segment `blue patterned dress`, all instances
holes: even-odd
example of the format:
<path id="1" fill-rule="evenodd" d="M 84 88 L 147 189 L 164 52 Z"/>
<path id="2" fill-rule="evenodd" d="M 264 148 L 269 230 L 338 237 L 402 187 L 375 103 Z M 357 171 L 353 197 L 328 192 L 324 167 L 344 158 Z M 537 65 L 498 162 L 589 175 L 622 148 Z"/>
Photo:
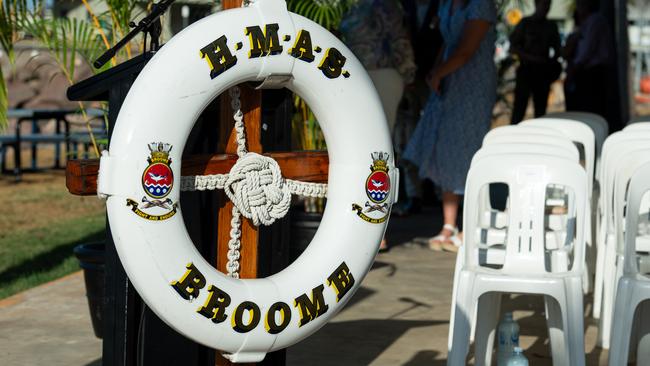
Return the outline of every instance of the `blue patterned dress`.
<path id="1" fill-rule="evenodd" d="M 469 0 L 465 7 L 458 7 L 450 12 L 453 0 L 445 0 L 439 8 L 440 28 L 445 44 L 443 56 L 445 60 L 452 55 L 460 41 L 466 21 L 478 19 L 489 21 L 492 25 L 475 53 L 469 61 L 442 81 L 442 92 L 440 96 L 435 93 L 431 94 L 424 111 L 404 154 L 404 158 L 418 165 L 421 177 L 433 180 L 443 192 L 464 193 L 466 176 L 473 156 L 480 147 L 484 136 L 488 132 L 491 122 L 492 112 L 496 99 L 496 91 L 497 75 L 494 60 L 496 8 L 493 0 Z"/>

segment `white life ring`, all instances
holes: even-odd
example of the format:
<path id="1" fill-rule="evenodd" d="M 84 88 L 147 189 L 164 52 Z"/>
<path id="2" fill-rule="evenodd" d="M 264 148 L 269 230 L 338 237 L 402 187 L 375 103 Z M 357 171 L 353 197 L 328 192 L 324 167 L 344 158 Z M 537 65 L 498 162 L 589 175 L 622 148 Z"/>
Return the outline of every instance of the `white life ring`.
<path id="1" fill-rule="evenodd" d="M 398 173 L 394 166 L 390 136 L 380 100 L 364 68 L 345 45 L 316 23 L 288 11 L 283 0 L 261 0 L 247 7 L 219 12 L 193 24 L 174 37 L 150 60 L 133 85 L 120 110 L 108 152 L 101 158 L 98 193 L 107 198 L 107 209 L 113 237 L 122 263 L 133 284 L 146 303 L 159 317 L 176 330 L 199 343 L 220 350 L 234 362 L 254 362 L 262 360 L 267 352 L 285 348 L 312 334 L 332 318 L 350 298 L 371 266 L 387 224 L 390 207 L 396 200 Z M 197 118 L 211 101 L 229 88 L 243 82 L 269 80 L 277 76 L 286 80 L 285 86 L 303 97 L 317 116 L 325 136 L 329 153 L 328 201 L 319 229 L 306 251 L 284 271 L 263 279 L 238 280 L 225 276 L 204 260 L 191 241 L 180 214 L 180 162 L 186 140 Z M 373 181 L 388 185 L 371 193 Z"/>

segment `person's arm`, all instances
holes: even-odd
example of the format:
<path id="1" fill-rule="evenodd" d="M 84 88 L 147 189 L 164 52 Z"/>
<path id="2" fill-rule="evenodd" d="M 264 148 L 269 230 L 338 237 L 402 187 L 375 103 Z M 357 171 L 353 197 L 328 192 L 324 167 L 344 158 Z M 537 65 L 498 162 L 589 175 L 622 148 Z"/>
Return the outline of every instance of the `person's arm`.
<path id="1" fill-rule="evenodd" d="M 553 35 L 552 44 L 551 46 L 554 51 L 553 55 L 553 59 L 556 60 L 561 56 L 561 52 L 562 48 L 561 44 L 561 40 L 558 28 L 556 24 L 552 22 L 553 26 L 552 28 L 553 30 Z"/>
<path id="2" fill-rule="evenodd" d="M 473 57 L 490 28 L 491 22 L 480 19 L 467 20 L 464 26 L 463 33 L 459 45 L 446 61 L 439 65 L 433 72 L 430 83 L 431 87 L 436 93 L 440 94 L 440 83 L 443 78 L 457 70 L 467 63 Z"/>

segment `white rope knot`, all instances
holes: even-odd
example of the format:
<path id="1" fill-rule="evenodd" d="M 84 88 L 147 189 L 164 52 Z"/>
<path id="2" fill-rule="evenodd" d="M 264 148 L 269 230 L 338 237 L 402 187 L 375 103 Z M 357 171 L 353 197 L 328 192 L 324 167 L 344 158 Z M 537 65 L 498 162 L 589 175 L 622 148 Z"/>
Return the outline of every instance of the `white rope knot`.
<path id="1" fill-rule="evenodd" d="M 230 171 L 224 185 L 224 191 L 243 216 L 253 221 L 254 225 L 272 225 L 276 220 L 285 216 L 289 210 L 291 201 L 291 194 L 289 185 L 285 184 L 285 181 L 281 174 L 280 167 L 274 159 L 250 152 L 239 158 Z"/>

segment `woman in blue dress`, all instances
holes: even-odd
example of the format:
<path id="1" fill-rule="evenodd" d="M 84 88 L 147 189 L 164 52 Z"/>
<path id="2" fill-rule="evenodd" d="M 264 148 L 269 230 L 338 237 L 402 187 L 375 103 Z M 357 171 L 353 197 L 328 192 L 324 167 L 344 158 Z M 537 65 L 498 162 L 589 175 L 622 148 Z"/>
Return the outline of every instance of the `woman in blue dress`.
<path id="1" fill-rule="evenodd" d="M 496 7 L 493 0 L 443 0 L 439 9 L 440 28 L 445 44 L 428 81 L 433 92 L 404 154 L 404 158 L 418 165 L 421 177 L 432 179 L 442 192 L 444 225 L 440 233 L 428 242 L 431 249 L 456 251 L 461 242 L 456 224 L 460 199 L 464 192 L 466 178 L 472 157 L 480 147 L 483 138 L 490 128 L 493 107 L 496 100 L 497 73 L 494 62 Z"/>

